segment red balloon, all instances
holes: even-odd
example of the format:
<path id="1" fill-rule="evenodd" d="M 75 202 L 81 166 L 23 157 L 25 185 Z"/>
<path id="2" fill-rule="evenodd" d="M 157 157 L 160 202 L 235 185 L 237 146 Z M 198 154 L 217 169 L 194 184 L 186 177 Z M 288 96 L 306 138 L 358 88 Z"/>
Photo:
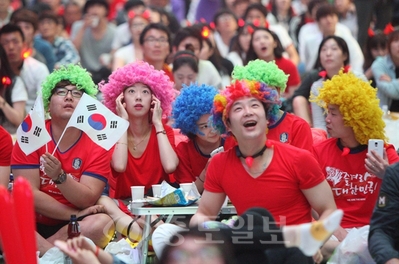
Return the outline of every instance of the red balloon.
<path id="1" fill-rule="evenodd" d="M 24 249 L 20 246 L 22 245 L 20 231 L 17 227 L 14 210 L 15 209 L 12 198 L 6 188 L 2 186 L 0 186 L 0 225 L 0 232 L 4 255 L 7 263 L 26 263 Z M 25 216 L 21 219 L 25 220 Z"/>
<path id="2" fill-rule="evenodd" d="M 37 258 L 36 253 L 37 249 L 36 240 L 36 225 L 34 207 L 34 200 L 32 191 L 29 181 L 22 177 L 17 177 L 14 182 L 13 191 L 12 191 L 14 202 L 16 223 L 21 234 L 22 246 L 24 252 L 25 258 L 25 263 L 30 264 L 37 264 Z"/>

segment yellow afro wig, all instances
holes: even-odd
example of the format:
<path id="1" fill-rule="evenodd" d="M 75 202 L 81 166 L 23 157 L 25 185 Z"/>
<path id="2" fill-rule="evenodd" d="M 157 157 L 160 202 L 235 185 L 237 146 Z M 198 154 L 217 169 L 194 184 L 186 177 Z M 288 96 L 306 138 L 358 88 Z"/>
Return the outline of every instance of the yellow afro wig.
<path id="1" fill-rule="evenodd" d="M 352 127 L 357 141 L 361 144 L 364 145 L 368 144 L 368 139 L 380 139 L 387 140 L 384 133 L 385 124 L 382 118 L 383 112 L 379 106 L 379 100 L 376 95 L 378 91 L 370 85 L 370 83 L 362 80 L 357 77 L 351 72 L 345 73 L 341 70 L 338 75 L 336 75 L 330 80 L 325 81 L 319 91 L 319 95 L 316 97 L 313 93 L 310 100 L 326 110 L 328 105 L 338 105 L 346 126 Z"/>

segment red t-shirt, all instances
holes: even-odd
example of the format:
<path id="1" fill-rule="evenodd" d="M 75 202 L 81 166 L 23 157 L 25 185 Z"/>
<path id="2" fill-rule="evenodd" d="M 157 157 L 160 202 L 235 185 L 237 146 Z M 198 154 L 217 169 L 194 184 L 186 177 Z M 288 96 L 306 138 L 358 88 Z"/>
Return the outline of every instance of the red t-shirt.
<path id="1" fill-rule="evenodd" d="M 341 224 L 342 228 L 347 228 L 360 227 L 369 224 L 370 220 L 379 192 L 382 180 L 368 172 L 365 167 L 365 162 L 367 151 L 367 146 L 356 151 L 352 150 L 348 155 L 342 156 L 342 150 L 337 144 L 337 138 L 330 138 L 314 146 L 314 154 L 319 163 L 326 178 L 332 189 L 337 208 L 342 209 L 344 214 Z M 399 157 L 392 145 L 388 145 L 386 148 L 389 164 L 399 161 Z"/>
<path id="2" fill-rule="evenodd" d="M 174 174 L 175 178 L 178 183 L 188 183 L 196 181 L 196 177 L 200 175 L 202 171 L 205 167 L 207 162 L 210 157 L 209 155 L 205 155 L 200 152 L 195 145 L 193 140 L 186 142 L 181 142 L 177 147 L 177 154 L 179 158 L 179 164 Z M 224 149 L 227 150 L 236 145 L 235 141 L 232 137 L 228 137 L 223 143 Z"/>
<path id="3" fill-rule="evenodd" d="M 269 129 L 267 135 L 268 139 L 270 139 L 291 145 L 300 148 L 305 149 L 312 152 L 313 141 L 311 129 L 309 125 L 305 120 L 290 113 L 284 112 L 284 113 L 278 122 L 268 127 Z"/>
<path id="4" fill-rule="evenodd" d="M 111 157 L 109 152 L 99 146 L 90 139 L 83 131 L 78 140 L 71 148 L 64 152 L 56 151 L 53 155 L 62 163 L 62 169 L 66 174 L 71 174 L 73 179 L 79 182 L 83 174 L 89 177 L 93 177 L 106 183 L 108 179 L 111 175 L 110 164 Z M 12 152 L 11 169 L 35 169 L 39 170 L 40 178 L 40 190 L 55 199 L 59 202 L 73 208 L 77 208 L 66 199 L 53 181 L 40 170 L 40 157 L 47 152 L 52 153 L 56 145 L 56 141 L 52 140 L 46 145 L 27 156 L 22 151 L 17 142 Z M 65 221 L 56 220 L 42 215 L 36 214 L 36 221 L 43 224 L 52 225 Z M 46 120 L 46 128 L 52 137 L 51 126 L 51 120 Z"/>
<path id="5" fill-rule="evenodd" d="M 238 214 L 242 214 L 246 210 L 253 207 L 261 207 L 269 210 L 277 222 L 281 225 L 290 225 L 311 222 L 311 207 L 309 203 L 301 190 L 311 188 L 316 186 L 325 180 L 316 160 L 310 152 L 271 140 L 270 141 L 274 146 L 274 153 L 270 164 L 260 177 L 254 178 L 247 173 L 240 160 L 237 156 L 235 148 L 229 150 L 214 156 L 209 165 L 207 171 L 206 179 L 204 187 L 207 191 L 217 193 L 226 193 L 236 208 Z"/>
<path id="6" fill-rule="evenodd" d="M 0 126 L 0 166 L 10 166 L 12 149 L 13 149 L 13 142 L 11 136 L 4 128 Z"/>
<path id="7" fill-rule="evenodd" d="M 301 81 L 299 73 L 296 66 L 295 65 L 292 61 L 283 57 L 279 58 L 275 58 L 275 62 L 278 67 L 286 74 L 289 74 L 286 91 L 285 92 L 287 93 L 290 86 L 295 86 L 299 85 Z"/>
<path id="8" fill-rule="evenodd" d="M 164 180 L 170 182 L 169 175 L 164 170 L 162 166 L 155 127 L 152 128 L 148 144 L 141 157 L 137 158 L 133 157 L 128 150 L 128 158 L 125 172 L 120 173 L 112 170 L 113 177 L 110 181 L 110 197 L 118 199 L 124 199 L 131 198 L 131 186 L 145 186 L 145 193 L 151 188 L 153 184 L 159 184 Z M 167 136 L 173 148 L 175 148 L 174 139 L 174 133 L 172 128 L 164 124 L 164 129 L 166 130 Z"/>

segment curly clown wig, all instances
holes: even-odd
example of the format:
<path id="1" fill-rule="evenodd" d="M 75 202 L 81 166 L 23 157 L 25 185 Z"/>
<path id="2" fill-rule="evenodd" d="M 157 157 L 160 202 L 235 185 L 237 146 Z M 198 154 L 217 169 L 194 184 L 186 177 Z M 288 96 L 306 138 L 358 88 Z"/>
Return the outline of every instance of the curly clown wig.
<path id="1" fill-rule="evenodd" d="M 58 70 L 54 70 L 45 80 L 42 84 L 42 94 L 44 107 L 45 111 L 48 111 L 49 102 L 52 95 L 53 90 L 58 83 L 62 81 L 68 81 L 75 85 L 78 90 L 84 90 L 85 93 L 93 97 L 98 93 L 97 85 L 95 85 L 89 72 L 88 72 L 83 68 L 79 65 L 70 64 L 66 66 L 62 66 Z"/>
<path id="2" fill-rule="evenodd" d="M 263 60 L 257 59 L 258 60 L 251 61 L 245 66 L 235 66 L 232 75 L 233 80 L 242 80 L 244 79 L 249 80 L 253 80 L 262 82 L 266 84 L 270 87 L 274 87 L 279 88 L 281 92 L 285 91 L 289 75 L 286 75 L 282 70 L 278 68 L 274 61 L 270 62 L 267 62 Z"/>
<path id="3" fill-rule="evenodd" d="M 264 106 L 267 110 L 266 115 L 270 122 L 276 122 L 277 115 L 270 112 L 274 109 L 271 107 L 267 107 L 268 104 L 272 104 L 279 105 L 279 97 L 278 93 L 275 89 L 268 86 L 264 82 L 245 80 L 237 80 L 229 86 L 227 86 L 225 90 L 220 91 L 220 93 L 216 95 L 214 99 L 214 103 L 212 111 L 212 120 L 214 128 L 222 134 L 226 134 L 226 127 L 225 125 L 228 118 L 228 115 L 232 105 L 237 100 L 244 97 L 253 97 L 257 99 L 262 102 Z"/>
<path id="4" fill-rule="evenodd" d="M 176 128 L 180 128 L 182 134 L 189 136 L 194 134 L 201 133 L 198 129 L 197 125 L 197 121 L 202 117 L 200 116 L 207 114 L 211 114 L 213 104 L 213 100 L 217 92 L 216 88 L 204 84 L 200 85 L 194 83 L 189 86 L 183 85 L 183 90 L 182 88 L 180 95 L 176 99 L 173 105 L 172 116 L 174 122 L 173 126 Z"/>
<path id="5" fill-rule="evenodd" d="M 103 94 L 103 104 L 116 114 L 116 98 L 127 88 L 137 83 L 145 84 L 160 101 L 163 112 L 163 117 L 167 117 L 170 115 L 172 106 L 171 106 L 174 96 L 173 82 L 171 82 L 168 76 L 162 71 L 157 70 L 146 62 L 142 61 L 138 61 L 119 68 L 109 76 L 108 83 L 102 82 L 99 84 L 100 90 Z"/>
<path id="6" fill-rule="evenodd" d="M 364 145 L 368 144 L 368 140 L 373 138 L 386 140 L 384 132 L 385 123 L 382 118 L 383 112 L 379 106 L 379 100 L 376 95 L 377 93 L 377 89 L 373 88 L 370 83 L 360 79 L 351 72 L 345 73 L 341 70 L 338 75 L 336 75 L 330 80 L 325 81 L 319 91 L 319 96 L 311 95 L 311 101 L 315 102 L 321 107 L 327 110 L 328 105 L 337 105 L 343 117 L 345 126 L 352 127 L 356 139 L 360 144 Z"/>

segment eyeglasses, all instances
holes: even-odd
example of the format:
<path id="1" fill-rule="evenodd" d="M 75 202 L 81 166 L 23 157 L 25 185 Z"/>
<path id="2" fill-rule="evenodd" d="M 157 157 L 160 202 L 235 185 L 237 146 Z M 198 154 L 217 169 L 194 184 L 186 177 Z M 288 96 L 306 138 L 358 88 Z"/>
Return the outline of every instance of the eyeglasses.
<path id="1" fill-rule="evenodd" d="M 66 97 L 70 91 L 72 96 L 72 97 L 77 98 L 81 98 L 83 95 L 83 91 L 78 90 L 76 89 L 70 90 L 66 88 L 57 88 L 54 93 L 55 94 L 58 96 L 61 96 Z"/>
<path id="2" fill-rule="evenodd" d="M 135 29 L 139 28 L 143 28 L 147 25 L 144 23 L 135 23 L 131 24 L 132 29 L 133 28 L 137 28 Z"/>
<path id="3" fill-rule="evenodd" d="M 161 45 L 166 45 L 168 43 L 168 39 L 163 37 L 159 38 L 149 37 L 145 39 L 144 38 L 144 42 L 147 42 L 151 44 L 152 45 L 156 45 L 154 44 L 159 43 Z"/>

